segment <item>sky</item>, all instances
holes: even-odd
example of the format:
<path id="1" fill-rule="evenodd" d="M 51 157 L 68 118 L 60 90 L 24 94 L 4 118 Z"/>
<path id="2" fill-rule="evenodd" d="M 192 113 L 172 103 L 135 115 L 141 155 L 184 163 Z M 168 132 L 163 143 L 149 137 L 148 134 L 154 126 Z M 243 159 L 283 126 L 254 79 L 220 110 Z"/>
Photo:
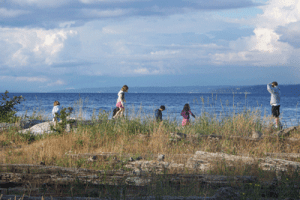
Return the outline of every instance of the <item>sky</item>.
<path id="1" fill-rule="evenodd" d="M 279 84 L 300 84 L 300 55 L 300 0 L 147 0 L 0 0 L 0 90 L 12 92 L 46 92 L 56 90 L 121 86 L 126 84 L 130 87 L 165 86 L 201 86 L 224 85 L 253 85 L 266 84 L 276 80 Z"/>

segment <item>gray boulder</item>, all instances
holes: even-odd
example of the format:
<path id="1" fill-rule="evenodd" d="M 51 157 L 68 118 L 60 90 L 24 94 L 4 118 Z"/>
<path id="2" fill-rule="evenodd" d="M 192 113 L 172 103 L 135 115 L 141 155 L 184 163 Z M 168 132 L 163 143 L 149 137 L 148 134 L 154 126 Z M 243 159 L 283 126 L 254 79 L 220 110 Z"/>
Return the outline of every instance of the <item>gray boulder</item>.
<path id="1" fill-rule="evenodd" d="M 261 138 L 263 134 L 261 132 L 257 131 L 252 131 L 252 138 L 255 139 L 260 139 Z"/>

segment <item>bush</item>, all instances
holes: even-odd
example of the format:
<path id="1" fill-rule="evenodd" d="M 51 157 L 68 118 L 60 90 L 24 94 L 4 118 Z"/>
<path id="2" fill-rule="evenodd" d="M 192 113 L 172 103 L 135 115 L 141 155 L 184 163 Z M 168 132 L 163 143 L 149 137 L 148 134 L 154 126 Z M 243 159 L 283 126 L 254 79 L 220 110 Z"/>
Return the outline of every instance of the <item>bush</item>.
<path id="1" fill-rule="evenodd" d="M 55 117 L 56 119 L 59 118 L 61 119 L 61 122 L 57 124 L 56 128 L 52 127 L 51 129 L 57 131 L 59 134 L 64 132 L 65 130 L 65 128 L 68 122 L 69 123 L 73 122 L 72 121 L 72 120 L 69 122 L 67 121 L 67 117 L 70 116 L 73 110 L 73 108 L 72 107 L 64 108 L 62 107 L 61 111 L 60 109 L 60 114 L 56 113 L 55 112 Z"/>
<path id="2" fill-rule="evenodd" d="M 6 90 L 4 94 L 2 94 L 2 98 L 0 104 L 0 122 L 3 122 L 12 123 L 16 122 L 17 118 L 15 115 L 17 111 L 16 110 L 15 106 L 25 100 L 22 96 L 13 96 L 13 99 L 9 98 L 8 93 L 10 93 Z"/>

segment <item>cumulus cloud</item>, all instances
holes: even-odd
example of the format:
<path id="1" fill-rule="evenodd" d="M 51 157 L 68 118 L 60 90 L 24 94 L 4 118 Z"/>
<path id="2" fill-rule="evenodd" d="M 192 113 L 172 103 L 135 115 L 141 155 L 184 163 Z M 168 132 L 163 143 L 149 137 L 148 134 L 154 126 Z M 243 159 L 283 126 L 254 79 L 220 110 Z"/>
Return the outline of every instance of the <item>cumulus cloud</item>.
<path id="1" fill-rule="evenodd" d="M 76 34 L 76 32 L 71 30 L 56 29 L 52 30 L 37 29 L 19 28 L 0 28 L 0 41 L 3 45 L 2 48 L 5 48 L 7 53 L 5 57 L 1 57 L 0 61 L 8 66 L 14 67 L 30 65 L 36 66 L 37 65 L 50 65 L 56 61 L 57 54 L 62 50 L 64 46 L 64 42 L 68 39 L 68 37 Z"/>
<path id="2" fill-rule="evenodd" d="M 285 1 L 279 0 L 270 0 L 267 5 L 262 7 L 264 13 L 259 15 L 253 20 L 256 26 L 252 36 L 244 37 L 230 43 L 231 51 L 224 53 L 217 53 L 211 56 L 214 63 L 221 64 L 253 65 L 263 66 L 278 65 L 292 65 L 291 60 L 295 61 L 294 55 L 297 50 L 293 47 L 298 46 L 290 44 L 298 41 L 295 36 L 299 29 L 300 30 L 298 21 L 300 21 L 300 0 L 289 0 Z M 291 25 L 294 28 L 290 29 Z M 285 30 L 289 30 L 286 33 Z"/>

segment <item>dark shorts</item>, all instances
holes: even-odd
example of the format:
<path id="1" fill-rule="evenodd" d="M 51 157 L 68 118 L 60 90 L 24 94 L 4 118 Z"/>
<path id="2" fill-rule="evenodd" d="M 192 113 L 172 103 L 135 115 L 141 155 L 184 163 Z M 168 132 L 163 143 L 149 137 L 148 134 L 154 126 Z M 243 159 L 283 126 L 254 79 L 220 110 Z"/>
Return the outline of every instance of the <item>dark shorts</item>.
<path id="1" fill-rule="evenodd" d="M 273 117 L 279 117 L 280 113 L 280 105 L 276 106 L 272 106 L 272 113 Z"/>

